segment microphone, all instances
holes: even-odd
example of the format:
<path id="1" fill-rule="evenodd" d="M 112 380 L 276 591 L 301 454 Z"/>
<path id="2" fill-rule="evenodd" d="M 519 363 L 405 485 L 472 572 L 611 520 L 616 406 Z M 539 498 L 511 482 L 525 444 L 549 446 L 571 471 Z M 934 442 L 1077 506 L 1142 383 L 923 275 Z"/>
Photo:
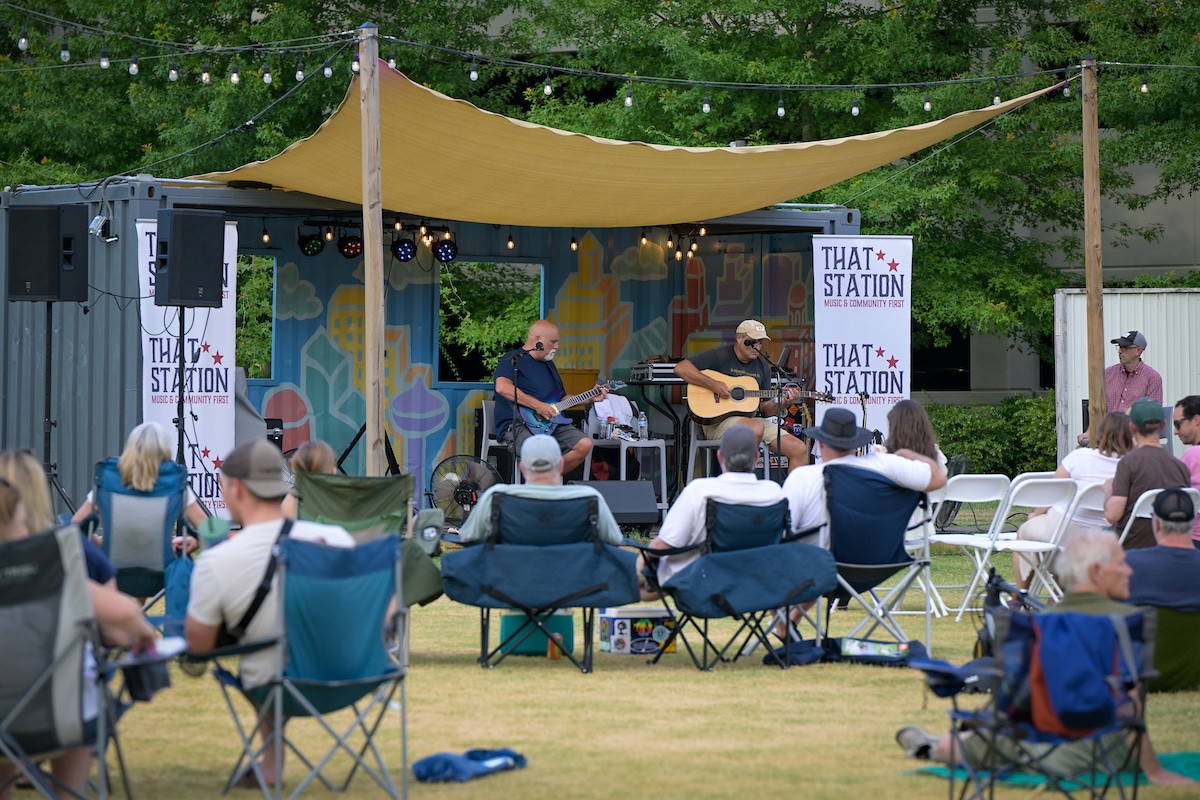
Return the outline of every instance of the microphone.
<path id="1" fill-rule="evenodd" d="M 520 349 L 514 352 L 511 359 L 515 365 L 522 355 L 537 351 L 542 351 L 545 349 L 542 342 L 538 341 L 532 348 L 526 349 Z"/>
<path id="2" fill-rule="evenodd" d="M 539 340 L 532 349 L 535 351 L 543 351 L 544 349 L 543 343 Z"/>

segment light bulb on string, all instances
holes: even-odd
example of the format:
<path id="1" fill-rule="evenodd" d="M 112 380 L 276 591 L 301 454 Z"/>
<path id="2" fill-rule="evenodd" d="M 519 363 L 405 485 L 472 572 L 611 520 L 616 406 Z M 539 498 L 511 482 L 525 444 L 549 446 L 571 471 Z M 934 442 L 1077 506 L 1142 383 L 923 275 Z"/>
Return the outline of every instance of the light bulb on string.
<path id="1" fill-rule="evenodd" d="M 648 239 L 645 229 L 642 229 L 640 237 L 640 244 L 643 246 L 647 245 Z"/>
<path id="2" fill-rule="evenodd" d="M 295 74 L 295 80 L 298 82 L 302 82 L 305 76 L 304 67 L 303 61 L 299 61 Z"/>
<path id="3" fill-rule="evenodd" d="M 271 239 L 270 234 L 266 226 L 265 219 L 264 217 L 263 222 L 263 226 L 261 235 L 261 239 L 263 244 L 269 244 Z"/>
<path id="4" fill-rule="evenodd" d="M 61 41 L 60 54 L 60 60 L 65 63 L 70 61 L 71 55 L 66 34 L 64 34 Z"/>
<path id="5" fill-rule="evenodd" d="M 476 61 L 472 60 L 470 67 L 469 76 L 469 80 L 473 82 L 478 81 L 479 77 L 478 65 Z"/>
<path id="6" fill-rule="evenodd" d="M 926 90 L 923 106 L 924 111 L 929 112 L 932 110 L 932 106 L 930 94 Z"/>
<path id="7" fill-rule="evenodd" d="M 128 67 L 128 71 L 131 76 L 135 76 L 139 74 L 139 64 L 136 52 L 131 59 Z"/>
<path id="8" fill-rule="evenodd" d="M 853 100 L 851 111 L 852 116 L 857 117 L 860 113 L 860 108 L 858 99 L 855 93 Z"/>
<path id="9" fill-rule="evenodd" d="M 168 79 L 172 82 L 178 81 L 179 75 L 176 62 L 173 58 L 169 64 Z"/>
<path id="10" fill-rule="evenodd" d="M 334 234 L 332 226 L 326 226 L 324 237 L 327 242 L 332 242 L 334 238 Z"/>
<path id="11" fill-rule="evenodd" d="M 356 75 L 360 73 L 361 69 L 360 57 L 358 53 L 355 53 L 352 61 L 351 68 L 352 73 Z"/>
<path id="12" fill-rule="evenodd" d="M 423 236 L 427 235 L 429 228 L 427 220 L 422 220 L 419 227 L 419 233 Z"/>
<path id="13" fill-rule="evenodd" d="M 333 74 L 332 66 L 330 60 L 327 59 L 323 66 L 323 74 L 325 78 L 332 78 Z"/>
<path id="14" fill-rule="evenodd" d="M 681 248 L 677 247 L 674 254 L 674 258 L 677 262 L 682 261 L 683 257 L 683 253 Z"/>
<path id="15" fill-rule="evenodd" d="M 270 69 L 269 64 L 264 64 L 263 71 L 263 75 L 262 79 L 265 84 L 269 85 L 272 83 L 273 79 Z"/>
<path id="16" fill-rule="evenodd" d="M 1070 86 L 1068 80 L 1068 74 L 1065 68 L 1062 72 L 1062 82 L 1063 80 L 1062 96 L 1069 97 L 1071 93 Z"/>
<path id="17" fill-rule="evenodd" d="M 710 96 L 707 88 L 703 97 L 702 108 L 702 113 L 708 114 L 711 111 Z"/>
<path id="18" fill-rule="evenodd" d="M 209 84 L 211 81 L 211 75 L 208 63 L 204 62 L 202 65 L 201 78 L 203 84 Z"/>
<path id="19" fill-rule="evenodd" d="M 510 225 L 509 233 L 506 244 L 507 249 L 511 250 L 515 249 L 515 242 L 513 238 Z"/>
<path id="20" fill-rule="evenodd" d="M 389 56 L 387 62 L 388 66 L 392 69 L 396 69 L 396 64 L 395 53 L 394 49 L 389 51 Z"/>
<path id="21" fill-rule="evenodd" d="M 579 246 L 573 230 L 570 242 L 570 248 L 572 252 L 578 251 Z"/>
<path id="22" fill-rule="evenodd" d="M 666 248 L 668 251 L 674 249 L 674 240 L 672 232 L 668 232 L 668 236 L 666 242 Z"/>
<path id="23" fill-rule="evenodd" d="M 548 97 L 552 95 L 553 91 L 551 80 L 549 77 L 546 77 L 544 81 L 543 90 L 544 95 Z"/>
<path id="24" fill-rule="evenodd" d="M 691 243 L 689 249 L 689 253 L 695 253 L 699 247 L 698 242 L 696 237 L 692 237 Z"/>
<path id="25" fill-rule="evenodd" d="M 1147 78 L 1147 73 L 1145 69 L 1143 69 L 1142 80 L 1140 91 L 1143 94 L 1149 94 L 1149 88 Z"/>
<path id="26" fill-rule="evenodd" d="M 786 111 L 783 99 L 780 93 L 776 113 L 779 118 L 783 118 L 786 114 Z"/>
<path id="27" fill-rule="evenodd" d="M 231 84 L 236 85 L 240 84 L 240 74 L 239 67 L 236 61 L 231 66 L 230 80 Z"/>
<path id="28" fill-rule="evenodd" d="M 28 51 L 29 43 L 27 28 L 23 23 L 18 42 L 18 49 L 23 52 Z"/>
<path id="29" fill-rule="evenodd" d="M 101 69 L 106 70 L 110 68 L 111 62 L 106 44 L 102 41 L 101 52 L 99 62 Z"/>
<path id="30" fill-rule="evenodd" d="M 707 230 L 705 225 L 701 225 L 698 230 L 699 237 L 703 237 L 707 235 Z"/>
<path id="31" fill-rule="evenodd" d="M 396 216 L 394 220 L 394 230 L 397 232 L 403 232 L 403 223 L 400 217 Z"/>
<path id="32" fill-rule="evenodd" d="M 1001 98 L 999 85 L 997 84 L 994 90 L 994 94 L 992 104 L 994 105 L 998 105 L 1002 102 Z"/>
<path id="33" fill-rule="evenodd" d="M 633 104 L 632 87 L 631 85 L 628 87 L 625 95 L 624 104 L 626 108 L 631 108 Z"/>

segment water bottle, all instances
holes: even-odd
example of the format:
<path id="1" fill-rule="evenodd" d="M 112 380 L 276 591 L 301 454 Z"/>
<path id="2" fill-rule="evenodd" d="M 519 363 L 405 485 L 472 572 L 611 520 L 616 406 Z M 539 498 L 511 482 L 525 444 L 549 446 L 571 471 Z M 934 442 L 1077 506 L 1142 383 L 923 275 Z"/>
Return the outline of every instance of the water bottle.
<path id="1" fill-rule="evenodd" d="M 639 412 L 637 422 L 637 435 L 639 440 L 646 440 L 649 438 L 648 429 L 648 421 L 645 413 L 640 411 Z"/>
<path id="2" fill-rule="evenodd" d="M 604 438 L 612 438 L 615 434 L 615 418 L 612 416 L 608 416 L 605 423 L 604 430 Z"/>

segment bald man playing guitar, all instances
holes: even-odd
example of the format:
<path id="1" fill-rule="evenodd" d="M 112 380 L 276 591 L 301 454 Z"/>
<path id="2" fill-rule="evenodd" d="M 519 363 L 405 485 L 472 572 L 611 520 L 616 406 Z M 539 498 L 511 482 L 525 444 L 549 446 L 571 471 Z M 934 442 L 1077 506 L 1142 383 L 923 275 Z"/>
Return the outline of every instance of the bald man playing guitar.
<path id="1" fill-rule="evenodd" d="M 788 458 L 788 473 L 808 463 L 808 446 L 785 429 L 781 434 L 776 425 L 764 424 L 763 418 L 781 413 L 772 389 L 770 362 L 759 352 L 762 342 L 769 339 L 762 323 L 756 320 L 745 320 L 737 326 L 735 343 L 709 350 L 676 363 L 674 373 L 689 384 L 689 404 L 693 414 L 702 424 L 706 439 L 720 439 L 730 424 L 748 425 L 771 450 Z M 783 405 L 784 410 L 805 394 L 796 386 L 784 388 Z M 742 378 L 753 378 L 754 387 L 748 390 L 739 385 L 731 386 L 723 376 L 728 376 L 738 384 L 750 384 Z M 715 410 L 710 414 L 697 414 L 698 403 L 694 399 Z"/>

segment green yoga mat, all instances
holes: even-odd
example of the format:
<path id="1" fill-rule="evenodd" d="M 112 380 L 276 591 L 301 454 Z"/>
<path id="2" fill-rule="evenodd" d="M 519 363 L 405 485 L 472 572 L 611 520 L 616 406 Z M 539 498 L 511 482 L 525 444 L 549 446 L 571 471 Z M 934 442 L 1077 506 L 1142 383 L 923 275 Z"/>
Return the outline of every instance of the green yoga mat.
<path id="1" fill-rule="evenodd" d="M 1164 768 L 1200 782 L 1200 752 L 1181 752 L 1179 753 L 1160 754 L 1159 759 Z M 1016 770 L 1001 778 L 998 782 L 1005 785 L 1033 787 L 1042 785 L 1047 781 L 1044 777 Z M 942 778 L 949 778 L 951 770 L 944 766 L 928 766 L 914 771 L 915 773 L 935 775 Z M 1132 786 L 1136 775 L 1131 772 L 1121 773 L 1122 785 Z M 955 781 L 966 779 L 967 772 L 960 768 L 954 768 Z M 1083 788 L 1087 784 L 1068 781 L 1063 784 L 1068 789 Z M 1143 776 L 1142 785 L 1147 784 Z"/>

